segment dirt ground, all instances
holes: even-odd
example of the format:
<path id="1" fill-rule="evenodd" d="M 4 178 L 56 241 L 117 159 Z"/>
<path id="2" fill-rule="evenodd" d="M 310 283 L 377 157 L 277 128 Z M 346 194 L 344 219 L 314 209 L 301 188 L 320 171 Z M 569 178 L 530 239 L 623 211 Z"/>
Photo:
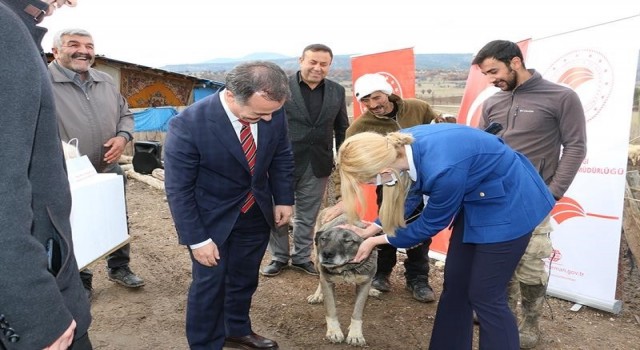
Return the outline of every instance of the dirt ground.
<path id="1" fill-rule="evenodd" d="M 106 280 L 105 261 L 94 262 L 94 298 L 92 303 L 93 321 L 90 334 L 95 349 L 107 350 L 126 349 L 188 349 L 184 329 L 186 295 L 190 280 L 190 260 L 186 249 L 179 245 L 163 192 L 133 179 L 129 179 L 127 193 L 132 249 L 132 269 L 147 281 L 145 286 L 139 290 L 129 290 Z M 570 311 L 572 302 L 550 297 L 545 305 L 541 327 L 543 331 L 542 343 L 536 349 L 598 349 L 619 350 L 640 349 L 640 274 L 637 267 L 632 267 L 630 253 L 622 240 L 618 299 L 623 301 L 622 313 L 615 315 L 585 306 L 576 312 Z M 261 276 L 258 290 L 254 297 L 251 315 L 255 332 L 278 341 L 281 349 L 343 349 L 352 348 L 345 344 L 331 344 L 324 339 L 325 329 L 324 309 L 322 305 L 309 305 L 305 298 L 314 292 L 318 278 L 290 269 L 278 276 L 269 278 Z M 403 267 L 397 266 L 392 277 L 393 290 L 379 299 L 369 298 L 365 311 L 363 330 L 369 349 L 427 349 L 437 303 L 424 304 L 413 300 L 404 288 Z M 345 334 L 353 304 L 354 287 L 340 284 L 337 289 L 339 315 Z M 432 259 L 431 264 L 430 283 L 439 296 L 442 285 L 442 267 Z M 263 265 L 270 261 L 268 252 L 263 261 Z"/>

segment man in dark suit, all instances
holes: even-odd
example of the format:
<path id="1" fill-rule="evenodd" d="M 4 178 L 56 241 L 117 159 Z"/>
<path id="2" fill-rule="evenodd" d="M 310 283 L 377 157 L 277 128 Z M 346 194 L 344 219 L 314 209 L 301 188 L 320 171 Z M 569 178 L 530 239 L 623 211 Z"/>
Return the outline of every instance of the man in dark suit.
<path id="1" fill-rule="evenodd" d="M 293 209 L 293 174 L 294 164 L 283 105 L 290 94 L 286 74 L 274 63 L 257 61 L 240 64 L 227 74 L 225 89 L 194 104 L 171 120 L 165 144 L 165 184 L 168 201 L 181 244 L 189 246 L 192 259 L 193 280 L 189 290 L 186 323 L 187 339 L 191 349 L 222 349 L 223 345 L 241 347 L 247 349 L 277 349 L 277 342 L 253 333 L 249 316 L 252 297 L 258 285 L 258 272 L 269 238 L 270 230 L 289 222 Z"/>
<path id="2" fill-rule="evenodd" d="M 0 349 L 92 349 L 87 332 L 91 321 L 90 307 L 82 287 L 75 258 L 70 225 L 71 197 L 56 120 L 54 100 L 40 42 L 47 30 L 37 25 L 44 17 L 53 13 L 56 8 L 66 4 L 73 5 L 76 1 L 2 0 L 0 6 L 0 68 L 2 79 L 0 94 L 3 112 L 0 116 L 0 150 L 0 161 L 3 166 L 0 171 L 0 325 Z"/>
<path id="3" fill-rule="evenodd" d="M 290 251 L 288 225 L 283 226 L 273 232 L 269 244 L 272 261 L 260 272 L 266 276 L 274 276 L 279 274 L 283 268 L 287 267 L 290 259 L 292 267 L 313 275 L 318 274 L 311 258 L 315 222 L 326 190 L 327 180 L 333 169 L 334 161 L 334 135 L 336 151 L 345 139 L 345 132 L 349 125 L 345 101 L 345 90 L 341 85 L 326 78 L 333 58 L 332 50 L 324 44 L 313 44 L 305 47 L 299 60 L 300 70 L 288 78 L 292 99 L 284 103 L 295 160 L 295 212 L 293 226 L 293 247 Z"/>

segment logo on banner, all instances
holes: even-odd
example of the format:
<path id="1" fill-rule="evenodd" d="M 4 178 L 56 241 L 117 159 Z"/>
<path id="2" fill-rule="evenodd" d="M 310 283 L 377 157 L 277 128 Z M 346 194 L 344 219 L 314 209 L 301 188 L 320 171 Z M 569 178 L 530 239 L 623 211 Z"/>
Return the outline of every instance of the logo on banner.
<path id="1" fill-rule="evenodd" d="M 582 102 L 587 122 L 599 115 L 611 94 L 613 89 L 613 70 L 607 58 L 601 53 L 597 51 L 588 49 L 582 49 L 566 53 L 553 63 L 550 67 L 543 75 L 547 79 L 572 88 L 579 96 Z"/>
<path id="2" fill-rule="evenodd" d="M 580 204 L 575 200 L 569 197 L 562 197 L 556 204 L 552 210 L 551 213 L 552 218 L 556 221 L 556 223 L 560 224 L 566 220 L 576 217 L 585 217 L 589 216 L 612 220 L 617 220 L 620 218 L 616 216 L 611 216 L 586 212 Z"/>
<path id="3" fill-rule="evenodd" d="M 481 92 L 478 95 L 473 101 L 467 112 L 466 117 L 466 123 L 468 126 L 477 127 L 480 123 L 482 108 L 483 103 L 490 97 L 496 93 L 501 90 L 493 85 L 489 85 Z"/>

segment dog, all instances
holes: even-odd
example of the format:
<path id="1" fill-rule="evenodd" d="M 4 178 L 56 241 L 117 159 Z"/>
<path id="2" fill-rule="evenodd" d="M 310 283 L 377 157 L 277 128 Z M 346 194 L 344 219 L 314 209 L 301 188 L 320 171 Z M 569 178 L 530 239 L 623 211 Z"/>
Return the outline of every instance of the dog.
<path id="1" fill-rule="evenodd" d="M 315 239 L 316 263 L 319 273 L 319 284 L 316 292 L 307 298 L 308 303 L 315 304 L 323 302 L 326 310 L 326 319 L 327 327 L 326 338 L 333 343 L 339 343 L 345 340 L 336 312 L 335 284 L 339 282 L 348 282 L 356 285 L 356 298 L 346 341 L 349 345 L 358 346 L 365 346 L 366 342 L 362 332 L 362 320 L 363 312 L 368 296 L 380 297 L 381 292 L 370 287 L 377 268 L 377 250 L 373 250 L 367 259 L 359 263 L 352 263 L 360 245 L 365 240 L 352 231 L 337 226 L 348 222 L 344 213 L 316 229 Z M 355 223 L 360 227 L 364 227 L 363 223 Z M 324 217 L 321 212 L 319 218 Z"/>

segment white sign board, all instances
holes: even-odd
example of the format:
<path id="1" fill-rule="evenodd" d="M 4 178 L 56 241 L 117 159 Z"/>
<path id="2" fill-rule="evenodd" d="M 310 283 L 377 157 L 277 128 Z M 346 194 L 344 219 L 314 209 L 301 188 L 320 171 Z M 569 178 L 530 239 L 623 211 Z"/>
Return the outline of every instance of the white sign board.
<path id="1" fill-rule="evenodd" d="M 587 155 L 575 179 L 563 198 L 557 203 L 551 214 L 555 225 L 551 236 L 555 253 L 546 263 L 550 273 L 549 294 L 615 313 L 621 312 L 621 302 L 615 298 L 626 176 L 628 141 L 638 56 L 640 43 L 635 39 L 625 40 L 640 31 L 640 15 L 564 34 L 533 41 L 529 46 L 527 57 L 527 66 L 536 67 L 546 79 L 571 86 L 581 98 L 587 121 Z"/>

